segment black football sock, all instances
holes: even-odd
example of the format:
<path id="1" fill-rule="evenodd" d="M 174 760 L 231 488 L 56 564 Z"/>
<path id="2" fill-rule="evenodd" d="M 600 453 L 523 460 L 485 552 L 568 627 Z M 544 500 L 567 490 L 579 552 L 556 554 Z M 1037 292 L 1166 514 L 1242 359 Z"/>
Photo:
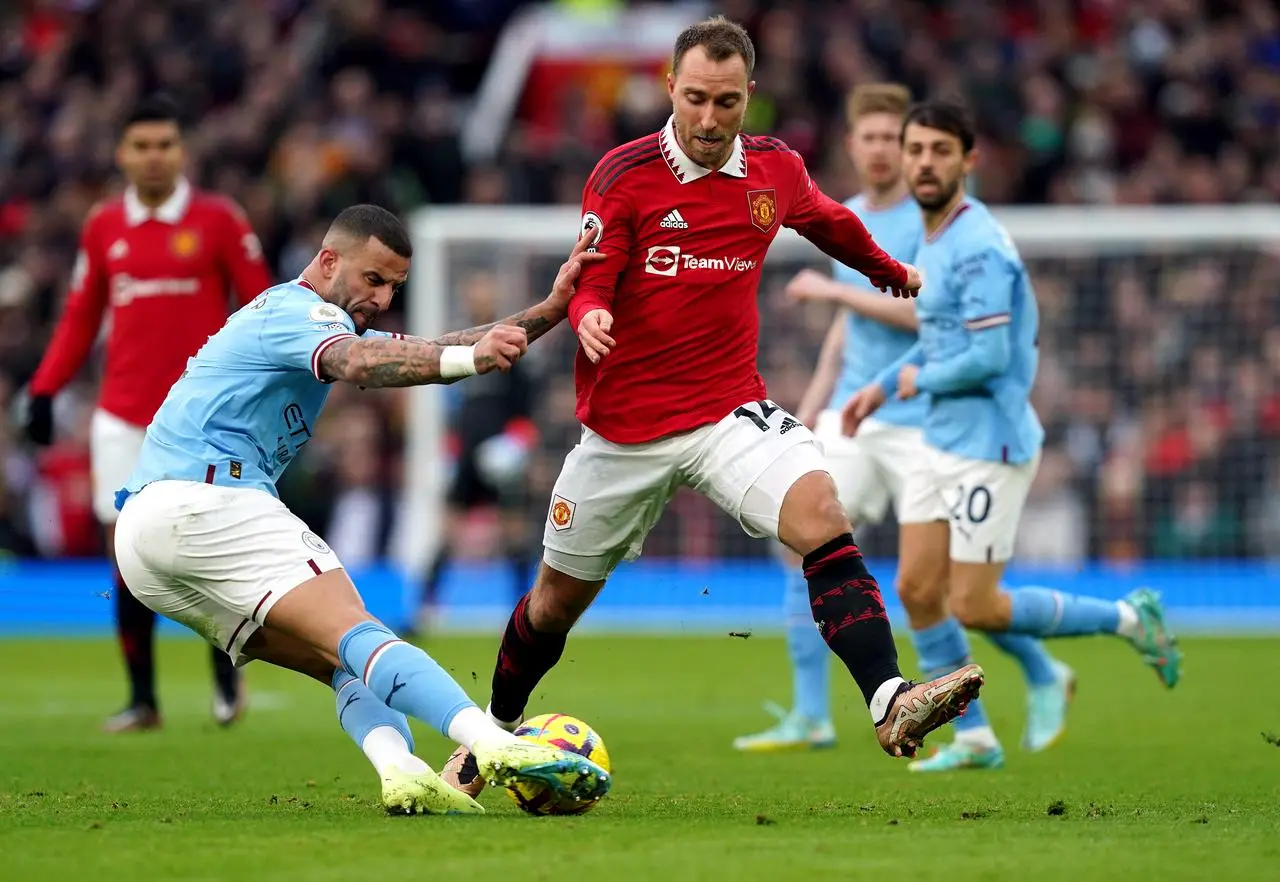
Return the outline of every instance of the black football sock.
<path id="1" fill-rule="evenodd" d="M 233 705 L 237 698 L 239 683 L 239 673 L 234 665 L 230 656 L 219 647 L 211 646 L 211 656 L 216 689 L 223 700 Z"/>
<path id="2" fill-rule="evenodd" d="M 804 574 L 808 584 L 812 614 L 826 643 L 848 668 L 870 706 L 877 689 L 888 681 L 901 677 L 891 628 L 878 585 L 867 569 L 850 533 L 845 533 L 805 556 L 803 562 Z"/>
<path id="3" fill-rule="evenodd" d="M 526 594 L 519 600 L 507 625 L 498 655 L 492 683 L 491 712 L 498 719 L 505 722 L 513 722 L 521 718 L 531 694 L 544 675 L 554 667 L 561 657 L 566 643 L 567 635 L 542 632 L 534 629 L 528 617 L 527 608 L 530 595 Z"/>
<path id="4" fill-rule="evenodd" d="M 115 570 L 115 590 L 114 588 L 117 633 L 124 657 L 130 685 L 130 706 L 143 706 L 153 709 L 157 707 L 155 691 L 154 641 L 155 613 L 135 598 L 123 582 L 118 570 Z"/>

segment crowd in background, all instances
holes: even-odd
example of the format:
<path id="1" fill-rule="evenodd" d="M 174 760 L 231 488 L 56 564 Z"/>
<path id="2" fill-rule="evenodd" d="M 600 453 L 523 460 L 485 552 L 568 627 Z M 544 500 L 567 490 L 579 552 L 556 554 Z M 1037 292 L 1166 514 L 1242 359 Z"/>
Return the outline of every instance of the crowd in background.
<path id="1" fill-rule="evenodd" d="M 353 201 L 375 201 L 404 213 L 424 204 L 575 203 L 595 160 L 613 145 L 659 126 L 669 111 L 658 80 L 629 83 L 605 126 L 581 126 L 567 103 L 560 130 L 532 137 L 516 120 L 496 161 L 468 163 L 458 133 L 501 28 L 520 2 L 389 0 L 28 0 L 0 9 L 0 403 L 10 418 L 59 313 L 79 228 L 91 204 L 118 185 L 111 167 L 120 118 L 138 97 L 165 88 L 191 113 L 186 139 L 192 178 L 235 198 L 246 209 L 278 279 L 290 278 L 308 262 L 331 215 Z M 887 79 L 907 82 L 919 96 L 940 90 L 965 94 L 980 119 L 982 160 L 976 193 L 992 203 L 1276 203 L 1280 198 L 1280 15 L 1267 0 L 1116 0 L 774 2 L 730 0 L 715 7 L 749 26 L 760 54 L 747 129 L 778 135 L 803 154 L 824 190 L 843 199 L 858 186 L 841 148 L 843 95 L 854 83 Z M 1041 307 L 1043 367 L 1036 400 L 1049 437 L 1020 542 L 1023 558 L 1070 561 L 1088 558 L 1267 556 L 1280 546 L 1280 267 L 1277 255 L 1243 246 L 1233 251 L 1099 260 L 1031 258 Z M 338 389 L 320 432 L 281 490 L 347 559 L 376 560 L 395 531 L 403 471 L 404 395 Z M 0 422 L 0 552 L 78 556 L 101 552 L 90 508 L 86 439 L 94 380 L 92 368 L 59 404 L 59 443 L 37 456 L 21 441 L 13 418 Z M 784 267 L 770 268 L 760 295 L 769 332 L 760 363 L 775 400 L 796 404 L 830 314 L 786 304 Z M 543 443 L 532 474 L 535 524 L 572 436 L 571 337 L 560 329 L 541 353 Z M 768 554 L 698 498 L 682 494 L 646 549 L 653 554 Z M 869 532 L 871 550 L 890 550 L 892 529 Z M 398 307 L 383 326 L 403 323 Z"/>

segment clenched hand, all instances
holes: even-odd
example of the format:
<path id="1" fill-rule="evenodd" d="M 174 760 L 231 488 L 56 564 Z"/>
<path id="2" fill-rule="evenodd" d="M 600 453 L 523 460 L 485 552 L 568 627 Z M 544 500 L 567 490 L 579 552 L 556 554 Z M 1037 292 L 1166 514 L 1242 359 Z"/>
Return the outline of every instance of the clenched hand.
<path id="1" fill-rule="evenodd" d="M 484 374 L 495 370 L 508 371 L 528 350 L 528 341 L 525 329 L 512 325 L 500 325 L 493 326 L 475 345 L 474 360 L 478 374 Z"/>

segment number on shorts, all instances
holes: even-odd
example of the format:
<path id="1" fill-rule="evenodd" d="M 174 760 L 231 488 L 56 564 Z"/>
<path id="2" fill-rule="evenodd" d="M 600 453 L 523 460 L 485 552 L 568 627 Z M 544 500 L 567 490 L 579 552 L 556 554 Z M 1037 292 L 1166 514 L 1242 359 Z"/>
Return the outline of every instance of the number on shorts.
<path id="1" fill-rule="evenodd" d="M 759 414 L 745 405 L 737 408 L 733 413 L 736 417 L 749 419 L 763 432 L 767 432 L 770 428 L 767 420 L 780 409 L 766 400 L 762 400 L 753 403 L 761 409 Z"/>
<path id="2" fill-rule="evenodd" d="M 985 521 L 989 515 L 992 504 L 992 496 L 988 488 L 983 485 L 977 485 L 966 492 L 963 486 L 958 488 L 960 492 L 951 512 L 954 519 L 959 519 L 961 515 L 960 508 L 964 507 L 964 514 L 969 523 L 979 524 Z"/>

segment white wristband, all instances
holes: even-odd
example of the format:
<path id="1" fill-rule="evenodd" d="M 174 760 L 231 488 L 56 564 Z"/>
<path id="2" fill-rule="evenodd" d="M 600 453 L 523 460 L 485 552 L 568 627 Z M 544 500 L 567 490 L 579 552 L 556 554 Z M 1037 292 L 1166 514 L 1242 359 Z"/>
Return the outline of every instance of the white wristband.
<path id="1" fill-rule="evenodd" d="M 440 359 L 440 377 L 447 379 L 470 376 L 477 373 L 475 362 L 475 345 L 469 346 L 447 346 L 443 348 Z"/>

